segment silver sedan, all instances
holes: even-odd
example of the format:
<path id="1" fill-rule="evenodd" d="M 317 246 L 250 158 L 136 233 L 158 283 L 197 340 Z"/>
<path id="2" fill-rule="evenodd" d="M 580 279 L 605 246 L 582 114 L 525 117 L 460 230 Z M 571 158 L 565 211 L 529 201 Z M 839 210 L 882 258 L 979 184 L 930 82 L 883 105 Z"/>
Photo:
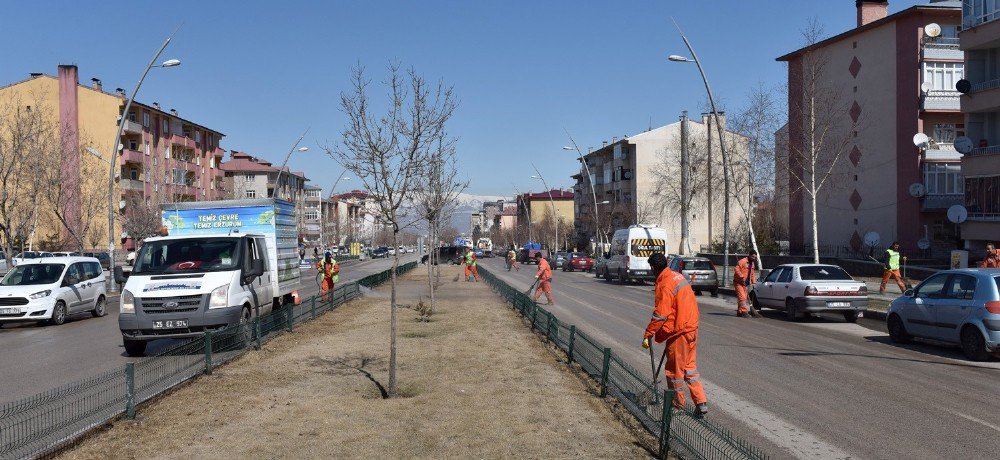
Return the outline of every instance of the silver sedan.
<path id="1" fill-rule="evenodd" d="M 789 320 L 796 321 L 802 319 L 810 313 L 829 312 L 841 312 L 847 322 L 855 322 L 861 313 L 867 310 L 869 303 L 867 288 L 864 282 L 855 280 L 839 266 L 822 264 L 788 264 L 775 267 L 764 279 L 758 281 L 750 295 L 751 300 L 756 308 L 771 308 L 784 310 Z"/>

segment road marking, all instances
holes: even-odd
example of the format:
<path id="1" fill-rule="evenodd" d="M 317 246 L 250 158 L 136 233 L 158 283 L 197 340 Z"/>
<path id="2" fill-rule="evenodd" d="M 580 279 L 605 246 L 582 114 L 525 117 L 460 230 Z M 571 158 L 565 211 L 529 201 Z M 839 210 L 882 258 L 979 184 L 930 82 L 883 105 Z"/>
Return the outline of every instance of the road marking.
<path id="1" fill-rule="evenodd" d="M 945 411 L 960 417 L 979 424 L 989 428 L 995 431 L 1000 432 L 1000 427 L 974 417 L 954 411 L 945 407 L 944 409 Z"/>

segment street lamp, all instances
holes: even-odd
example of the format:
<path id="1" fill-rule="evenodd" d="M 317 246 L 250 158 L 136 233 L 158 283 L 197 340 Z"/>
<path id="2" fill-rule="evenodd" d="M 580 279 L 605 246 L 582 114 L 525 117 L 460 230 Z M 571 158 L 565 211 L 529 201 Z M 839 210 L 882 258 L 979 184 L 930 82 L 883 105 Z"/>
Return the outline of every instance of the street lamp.
<path id="1" fill-rule="evenodd" d="M 592 192 L 592 196 L 594 203 L 593 212 L 595 231 L 598 237 L 598 244 L 600 248 L 600 253 L 604 252 L 603 236 L 600 231 L 599 216 L 597 207 L 598 205 L 595 189 L 589 168 L 584 155 L 571 135 L 570 136 L 567 129 L 567 134 L 573 144 L 573 147 L 567 146 L 562 147 L 563 150 L 571 151 L 575 150 L 578 154 L 583 165 L 589 186 Z"/>
<path id="2" fill-rule="evenodd" d="M 130 96 L 126 101 L 112 145 L 113 150 L 110 156 L 109 167 L 108 192 L 108 246 L 110 263 L 109 271 L 113 272 L 115 267 L 115 258 L 114 254 L 115 246 L 114 216 L 115 212 L 114 199 L 114 185 L 116 174 L 116 162 L 120 148 L 120 141 L 130 108 L 145 78 L 153 67 L 177 67 L 181 62 L 177 59 L 171 59 L 163 62 L 159 65 L 155 64 L 164 50 L 168 46 L 176 31 L 170 35 L 156 52 L 139 79 Z M 117 288 L 116 283 L 111 282 L 109 292 L 114 292 Z"/>
<path id="3" fill-rule="evenodd" d="M 272 193 L 272 197 L 277 197 L 277 192 L 280 185 L 280 178 L 291 155 L 293 153 L 297 151 L 300 152 L 305 152 L 309 150 L 308 147 L 298 147 L 299 144 L 308 132 L 310 128 L 307 128 L 299 138 L 295 142 L 290 150 L 286 155 L 277 175 L 275 181 L 274 189 Z"/>
<path id="4" fill-rule="evenodd" d="M 539 180 L 542 182 L 549 195 L 554 223 L 555 232 L 555 247 L 556 251 L 559 251 L 559 224 L 553 197 L 550 189 L 547 184 L 540 172 L 534 165 L 532 165 L 538 175 L 531 176 L 531 178 Z"/>
<path id="5" fill-rule="evenodd" d="M 723 161 L 724 191 L 724 233 L 723 286 L 727 282 L 729 262 L 730 240 L 729 230 L 730 224 L 730 189 L 729 158 L 726 150 L 723 129 L 720 121 L 716 103 L 706 75 L 695 51 L 689 41 L 675 21 L 675 26 L 691 55 L 691 59 L 684 56 L 676 55 L 667 56 L 669 61 L 676 62 L 695 63 L 700 73 L 710 102 L 713 117 L 719 139 L 719 145 Z"/>
<path id="6" fill-rule="evenodd" d="M 324 200 L 321 193 L 321 201 L 320 205 L 321 209 L 320 224 L 321 226 L 320 245 L 326 248 L 325 241 L 325 226 L 326 228 L 325 211 L 326 207 L 323 201 L 328 201 L 329 199 Z M 341 180 L 350 180 L 350 177 L 343 177 L 347 170 L 344 170 L 332 186 L 330 197 L 332 197 L 335 192 L 337 186 Z M 339 237 L 339 230 L 337 241 L 339 247 L 340 240 Z"/>

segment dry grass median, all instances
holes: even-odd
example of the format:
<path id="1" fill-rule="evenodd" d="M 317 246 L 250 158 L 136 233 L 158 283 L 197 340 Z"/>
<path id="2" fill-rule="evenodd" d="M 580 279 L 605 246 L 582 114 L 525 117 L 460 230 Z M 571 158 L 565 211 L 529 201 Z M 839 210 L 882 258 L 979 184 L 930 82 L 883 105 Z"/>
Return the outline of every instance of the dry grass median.
<path id="1" fill-rule="evenodd" d="M 67 458 L 202 458 L 459 457 L 463 458 L 546 457 L 636 458 L 649 456 L 636 439 L 599 399 L 589 393 L 584 383 L 556 359 L 484 283 L 452 282 L 457 267 L 442 266 L 442 285 L 438 292 L 438 310 L 429 323 L 417 321 L 417 311 L 401 308 L 398 378 L 402 397 L 384 401 L 380 395 L 388 374 L 388 285 L 270 342 L 263 351 L 251 353 L 142 408 L 136 421 L 120 421 L 63 454 Z M 422 266 L 402 278 L 399 303 L 415 306 L 426 291 L 426 272 Z"/>

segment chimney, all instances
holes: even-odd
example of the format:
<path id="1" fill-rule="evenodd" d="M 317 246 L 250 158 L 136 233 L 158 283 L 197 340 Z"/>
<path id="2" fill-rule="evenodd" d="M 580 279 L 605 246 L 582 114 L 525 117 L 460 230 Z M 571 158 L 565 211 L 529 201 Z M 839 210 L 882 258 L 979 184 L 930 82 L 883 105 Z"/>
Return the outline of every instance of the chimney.
<path id="1" fill-rule="evenodd" d="M 178 112 L 174 109 L 170 109 L 170 113 L 174 116 L 178 116 Z"/>
<path id="2" fill-rule="evenodd" d="M 29 74 L 31 79 L 34 79 L 39 77 L 43 75 L 43 73 L 39 72 L 33 72 Z"/>
<path id="3" fill-rule="evenodd" d="M 706 113 L 702 113 L 702 124 L 713 127 L 714 118 L 711 112 Z M 719 111 L 718 114 L 719 121 L 723 129 L 726 129 L 726 116 L 724 111 Z"/>
<path id="4" fill-rule="evenodd" d="M 152 104 L 154 108 L 158 110 L 162 110 L 158 102 L 153 102 Z"/>
<path id="5" fill-rule="evenodd" d="M 888 0 L 856 0 L 857 16 L 857 28 L 884 18 L 888 16 Z"/>
<path id="6" fill-rule="evenodd" d="M 92 88 L 99 91 L 102 91 L 102 83 L 100 79 L 95 77 L 91 79 L 92 83 Z"/>
<path id="7" fill-rule="evenodd" d="M 115 92 L 117 96 L 125 97 L 125 90 L 122 88 L 116 88 Z"/>
<path id="8" fill-rule="evenodd" d="M 611 144 L 612 142 L 612 144 L 617 142 L 618 138 L 615 136 L 613 136 L 612 139 Z"/>

